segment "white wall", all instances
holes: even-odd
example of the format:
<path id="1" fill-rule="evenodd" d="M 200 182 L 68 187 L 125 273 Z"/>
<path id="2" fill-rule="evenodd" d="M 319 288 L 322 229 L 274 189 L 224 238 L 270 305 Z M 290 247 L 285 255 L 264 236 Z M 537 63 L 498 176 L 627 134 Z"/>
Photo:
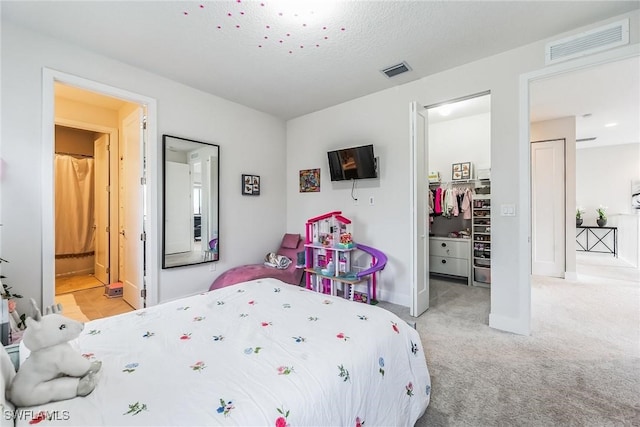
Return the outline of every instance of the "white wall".
<path id="1" fill-rule="evenodd" d="M 221 148 L 220 231 L 220 260 L 212 273 L 209 264 L 161 271 L 159 275 L 159 300 L 163 301 L 206 290 L 214 278 L 227 269 L 240 264 L 259 262 L 267 252 L 277 247 L 285 230 L 285 194 L 280 190 L 286 185 L 283 167 L 285 152 L 285 126 L 282 120 L 113 60 L 97 55 L 74 46 L 46 38 L 2 20 L 2 55 L 1 84 L 2 118 L 1 141 L 2 177 L 1 184 L 2 204 L 0 212 L 3 225 L 0 256 L 11 262 L 2 264 L 2 271 L 17 292 L 41 301 L 42 263 L 40 247 L 42 216 L 41 189 L 42 75 L 43 66 L 156 99 L 158 115 L 156 143 L 161 154 L 161 135 L 165 133 L 220 144 Z M 240 176 L 243 172 L 262 175 L 261 195 L 257 197 L 240 196 Z M 161 177 L 161 158 L 149 160 Z M 150 248 L 149 256 L 156 257 L 159 266 L 160 248 Z M 161 223 L 154 231 L 161 243 Z M 161 210 L 161 198 L 151 209 Z M 161 179 L 153 185 L 161 190 Z"/>
<path id="2" fill-rule="evenodd" d="M 409 236 L 409 103 L 414 100 L 426 106 L 472 94 L 491 90 L 491 159 L 492 197 L 494 205 L 516 204 L 516 217 L 497 216 L 492 220 L 493 254 L 490 326 L 521 333 L 530 332 L 530 260 L 526 251 L 528 247 L 529 214 L 520 212 L 521 203 L 528 208 L 527 198 L 518 191 L 528 188 L 528 170 L 520 170 L 520 159 L 529 157 L 529 143 L 520 142 L 520 126 L 529 126 L 519 121 L 519 80 L 521 75 L 544 68 L 544 47 L 547 39 L 364 97 L 291 120 L 287 124 L 287 228 L 302 230 L 305 219 L 330 210 L 340 210 L 355 221 L 355 239 L 384 251 L 389 258 L 388 266 L 383 272 L 379 295 L 381 299 L 405 305 L 410 304 L 410 284 L 409 259 L 413 236 Z M 359 184 L 358 194 L 364 201 L 371 195 L 375 196 L 375 206 L 360 202 L 356 207 L 351 199 L 349 182 L 343 185 L 331 184 L 327 176 L 326 150 L 348 145 L 359 142 L 373 143 L 381 162 L 380 180 Z M 322 167 L 322 189 L 320 193 L 298 194 L 297 181 L 299 169 Z M 638 43 L 638 12 L 630 15 L 632 43 Z M 601 25 L 621 18 L 617 17 L 594 25 Z M 575 33 L 589 29 L 580 27 Z"/>
<path id="3" fill-rule="evenodd" d="M 640 179 L 640 143 L 634 143 L 590 148 L 578 149 L 576 153 L 576 205 L 584 209 L 584 225 L 596 225 L 596 209 L 601 205 L 607 208 L 608 226 L 618 226 L 618 241 L 619 257 L 637 268 L 640 264 L 638 234 L 638 225 L 640 217 L 640 211 L 631 208 L 631 181 Z"/>
<path id="4" fill-rule="evenodd" d="M 611 217 L 618 214 L 631 214 L 633 210 L 630 205 L 631 195 L 631 181 L 640 179 L 640 143 L 624 144 L 593 148 L 578 149 L 576 153 L 576 204 L 585 210 L 584 217 L 584 225 L 595 225 L 595 220 L 597 215 L 596 210 L 600 205 L 607 207 L 607 216 Z"/>
<path id="5" fill-rule="evenodd" d="M 429 151 L 428 158 L 428 170 L 440 172 L 441 181 L 452 181 L 452 163 L 471 162 L 473 165 L 475 178 L 477 169 L 489 169 L 491 165 L 491 113 L 485 113 L 455 119 L 429 123 L 428 128 Z"/>

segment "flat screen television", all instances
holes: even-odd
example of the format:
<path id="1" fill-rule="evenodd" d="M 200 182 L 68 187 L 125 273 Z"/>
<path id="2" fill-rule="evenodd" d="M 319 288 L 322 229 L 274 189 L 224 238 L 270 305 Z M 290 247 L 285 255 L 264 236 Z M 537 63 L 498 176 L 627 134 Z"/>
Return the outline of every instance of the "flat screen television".
<path id="1" fill-rule="evenodd" d="M 356 147 L 341 149 L 328 152 L 329 169 L 331 178 L 331 181 L 377 178 L 377 165 L 372 144 Z"/>

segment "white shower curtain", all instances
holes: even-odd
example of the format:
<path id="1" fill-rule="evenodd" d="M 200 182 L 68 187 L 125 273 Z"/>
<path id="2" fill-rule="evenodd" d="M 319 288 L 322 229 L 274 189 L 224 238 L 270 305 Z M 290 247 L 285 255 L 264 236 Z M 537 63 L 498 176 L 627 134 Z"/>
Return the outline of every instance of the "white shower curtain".
<path id="1" fill-rule="evenodd" d="M 67 155 L 55 155 L 55 253 L 57 258 L 64 257 L 79 257 L 93 255 L 95 239 L 94 220 L 94 158 L 77 158 Z"/>

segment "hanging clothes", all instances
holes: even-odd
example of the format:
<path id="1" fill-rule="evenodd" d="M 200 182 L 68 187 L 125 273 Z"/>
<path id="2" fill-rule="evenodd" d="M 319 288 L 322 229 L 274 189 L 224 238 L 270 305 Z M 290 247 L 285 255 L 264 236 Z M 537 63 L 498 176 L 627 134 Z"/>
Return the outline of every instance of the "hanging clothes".
<path id="1" fill-rule="evenodd" d="M 455 199 L 454 195 L 454 191 L 452 188 L 448 188 L 444 191 L 443 204 L 443 216 L 450 218 L 452 215 L 454 208 Z"/>
<path id="2" fill-rule="evenodd" d="M 466 188 L 462 197 L 461 208 L 463 215 L 463 219 L 472 219 L 472 202 L 474 190 L 470 188 Z"/>
<path id="3" fill-rule="evenodd" d="M 436 189 L 436 193 L 434 199 L 434 213 L 435 215 L 439 215 L 443 213 L 442 206 L 442 188 L 440 187 Z"/>

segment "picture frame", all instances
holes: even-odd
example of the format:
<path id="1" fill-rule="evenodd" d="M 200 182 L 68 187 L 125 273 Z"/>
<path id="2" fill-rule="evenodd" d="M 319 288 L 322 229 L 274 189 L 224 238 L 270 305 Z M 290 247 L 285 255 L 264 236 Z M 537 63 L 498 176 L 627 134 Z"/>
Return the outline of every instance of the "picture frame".
<path id="1" fill-rule="evenodd" d="M 459 163 L 452 163 L 452 181 L 472 180 L 473 176 L 472 167 L 472 162 L 463 162 Z"/>
<path id="2" fill-rule="evenodd" d="M 248 195 L 255 196 L 260 195 L 260 176 L 258 175 L 246 174 L 242 174 L 241 189 L 241 195 Z"/>
<path id="3" fill-rule="evenodd" d="M 320 192 L 320 168 L 312 169 L 300 170 L 299 175 L 299 192 Z"/>

